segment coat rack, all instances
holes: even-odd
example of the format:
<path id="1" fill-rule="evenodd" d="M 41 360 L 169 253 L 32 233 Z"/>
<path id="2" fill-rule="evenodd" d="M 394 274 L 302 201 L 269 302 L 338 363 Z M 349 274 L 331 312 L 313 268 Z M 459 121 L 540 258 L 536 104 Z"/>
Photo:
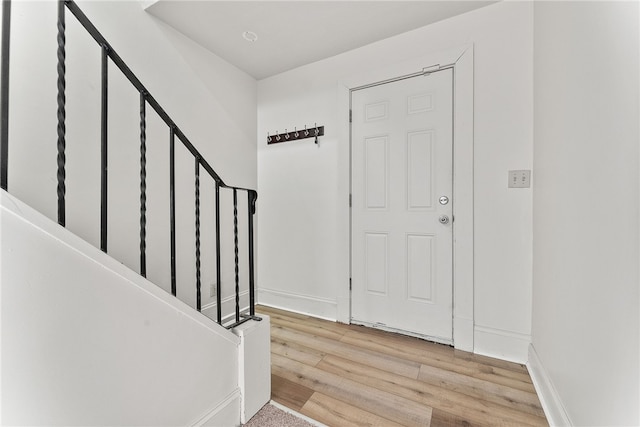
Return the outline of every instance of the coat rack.
<path id="1" fill-rule="evenodd" d="M 315 138 L 315 143 L 318 144 L 318 137 L 324 135 L 324 126 L 319 126 L 315 125 L 308 129 L 306 125 L 303 130 L 298 130 L 295 127 L 293 132 L 289 132 L 286 128 L 284 133 L 277 134 L 277 130 L 275 135 L 270 135 L 268 132 L 267 139 L 267 144 L 273 144 L 309 138 Z"/>

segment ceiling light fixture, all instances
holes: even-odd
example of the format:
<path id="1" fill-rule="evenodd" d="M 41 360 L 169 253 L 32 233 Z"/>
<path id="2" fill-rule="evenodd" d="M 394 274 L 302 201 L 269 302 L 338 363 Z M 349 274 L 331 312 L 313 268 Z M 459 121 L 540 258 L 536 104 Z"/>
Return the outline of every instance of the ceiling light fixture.
<path id="1" fill-rule="evenodd" d="M 258 37 L 257 34 L 251 31 L 245 31 L 242 33 L 242 37 L 246 40 L 250 42 L 254 42 L 257 41 Z"/>

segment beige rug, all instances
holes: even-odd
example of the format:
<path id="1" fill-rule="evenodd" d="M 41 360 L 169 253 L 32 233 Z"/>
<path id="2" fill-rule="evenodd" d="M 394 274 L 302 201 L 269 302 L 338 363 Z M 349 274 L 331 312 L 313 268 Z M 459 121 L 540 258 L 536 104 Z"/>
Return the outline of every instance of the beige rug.
<path id="1" fill-rule="evenodd" d="M 280 405 L 271 402 L 266 405 L 243 426 L 248 427 L 313 427 L 324 426 L 322 424 L 298 414 L 291 410 Z"/>

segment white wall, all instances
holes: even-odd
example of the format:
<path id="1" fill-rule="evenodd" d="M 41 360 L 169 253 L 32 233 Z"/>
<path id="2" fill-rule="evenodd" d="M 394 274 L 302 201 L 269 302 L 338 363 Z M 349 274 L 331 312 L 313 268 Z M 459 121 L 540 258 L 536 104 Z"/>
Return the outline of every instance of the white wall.
<path id="1" fill-rule="evenodd" d="M 2 190 L 0 194 L 1 266 L 1 338 L 2 356 L 0 368 L 1 425 L 188 425 L 208 421 L 212 425 L 239 425 L 238 350 L 239 338 L 212 322 L 81 239 L 60 227 Z"/>
<path id="2" fill-rule="evenodd" d="M 475 233 L 475 351 L 525 362 L 530 335 L 532 242 L 531 190 L 507 189 L 507 170 L 532 168 L 533 113 L 532 70 L 533 11 L 530 3 L 502 2 L 263 80 L 258 82 L 258 177 L 261 202 L 259 207 L 258 270 L 260 301 L 329 318 L 336 319 L 337 295 L 348 285 L 349 271 L 349 141 L 341 139 L 340 130 L 346 120 L 347 105 L 343 105 L 338 92 L 338 82 L 434 52 L 469 43 L 474 43 L 475 113 L 474 135 L 475 201 L 474 217 Z M 326 126 L 318 147 L 310 140 L 266 146 L 266 134 L 315 123 Z"/>
<path id="3" fill-rule="evenodd" d="M 639 95 L 640 16 L 638 2 L 535 2 L 535 99 L 534 192 L 533 347 L 556 395 L 544 396 L 559 415 L 559 422 L 569 421 L 575 425 L 640 425 L 640 415 L 639 244 Z"/>
<path id="4" fill-rule="evenodd" d="M 106 2 L 81 0 L 79 6 L 223 179 L 230 185 L 257 188 L 256 145 L 256 81 L 251 77 L 217 57 L 146 13 L 139 1 Z M 13 2 L 9 169 L 9 191 L 52 219 L 56 219 L 56 2 Z M 67 12 L 67 228 L 95 245 L 99 246 L 100 178 L 100 48 Z M 135 271 L 139 271 L 139 95 L 114 66 L 109 66 L 109 253 Z M 149 279 L 166 290 L 170 290 L 169 233 L 169 130 L 148 106 L 147 114 L 147 267 Z M 177 266 L 179 299 L 195 305 L 194 160 L 176 141 Z M 201 213 L 203 305 L 210 304 L 209 286 L 215 282 L 213 182 L 201 168 Z M 232 206 L 230 192 L 223 192 L 223 248 L 231 249 L 223 254 L 223 298 L 231 294 L 233 286 Z M 246 195 L 240 193 L 240 214 L 245 216 Z M 246 219 L 241 215 L 241 233 L 245 233 Z"/>

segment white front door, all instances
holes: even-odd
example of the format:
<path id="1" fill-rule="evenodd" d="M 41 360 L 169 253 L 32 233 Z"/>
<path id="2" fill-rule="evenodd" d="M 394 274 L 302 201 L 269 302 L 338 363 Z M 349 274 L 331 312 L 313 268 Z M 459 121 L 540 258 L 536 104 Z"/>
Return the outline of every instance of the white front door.
<path id="1" fill-rule="evenodd" d="M 429 337 L 440 342 L 452 343 L 452 248 L 453 106 L 452 69 L 435 72 L 353 91 L 351 95 L 352 123 L 352 322 L 398 330 Z"/>

